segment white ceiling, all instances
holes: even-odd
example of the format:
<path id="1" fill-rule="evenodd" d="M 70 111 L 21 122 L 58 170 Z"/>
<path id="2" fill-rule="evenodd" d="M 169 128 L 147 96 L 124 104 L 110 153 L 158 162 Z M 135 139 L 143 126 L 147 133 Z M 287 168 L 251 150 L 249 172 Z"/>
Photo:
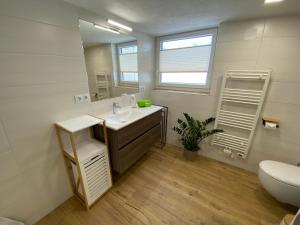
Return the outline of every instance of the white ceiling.
<path id="1" fill-rule="evenodd" d="M 99 14 L 109 14 L 123 19 L 131 24 L 135 29 L 156 36 L 172 33 L 211 27 L 218 26 L 221 22 L 251 18 L 264 17 L 269 16 L 300 13 L 300 0 L 286 0 L 283 2 L 270 5 L 264 5 L 264 0 L 64 0 L 68 2 Z"/>
<path id="2" fill-rule="evenodd" d="M 137 38 L 128 35 L 122 34 L 116 34 L 101 30 L 94 27 L 92 23 L 81 20 L 79 20 L 79 26 L 82 40 L 83 44 L 83 47 L 89 47 L 101 44 L 114 43 L 120 43 L 137 40 L 135 39 Z"/>

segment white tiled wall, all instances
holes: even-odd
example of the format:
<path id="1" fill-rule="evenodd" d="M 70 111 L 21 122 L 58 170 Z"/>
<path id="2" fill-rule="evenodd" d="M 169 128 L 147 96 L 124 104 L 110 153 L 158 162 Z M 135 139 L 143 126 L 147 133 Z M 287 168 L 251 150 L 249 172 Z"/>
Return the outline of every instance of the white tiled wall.
<path id="1" fill-rule="evenodd" d="M 227 69 L 266 69 L 271 68 L 273 71 L 272 78 L 262 112 L 261 114 L 279 117 L 281 121 L 279 130 L 265 130 L 259 122 L 252 147 L 250 151 L 249 156 L 246 161 L 232 160 L 228 160 L 221 154 L 212 150 L 206 143 L 203 147 L 201 154 L 250 170 L 256 171 L 261 160 L 268 159 L 278 160 L 290 163 L 296 163 L 300 161 L 300 133 L 299 128 L 300 124 L 299 120 L 300 106 L 300 69 L 299 65 L 300 53 L 300 32 L 298 28 L 300 27 L 300 15 L 297 16 L 287 16 L 228 23 L 221 24 L 218 31 L 218 38 L 214 62 L 212 89 L 210 95 L 202 95 L 175 93 L 156 90 L 152 92 L 152 97 L 157 104 L 163 104 L 170 107 L 170 113 L 169 128 L 175 124 L 177 118 L 180 117 L 182 112 L 188 112 L 197 117 L 203 119 L 216 113 L 216 104 L 218 99 L 221 77 L 225 73 Z M 174 144 L 179 145 L 176 135 L 169 129 L 168 134 L 168 142 Z"/>
<path id="2" fill-rule="evenodd" d="M 88 92 L 88 85 L 83 53 L 80 36 L 78 29 L 78 15 L 74 8 L 59 0 L 1 0 L 0 7 L 0 215 L 17 219 L 32 224 L 56 207 L 72 195 L 61 156 L 52 123 L 88 112 L 100 113 L 111 109 L 112 102 L 121 99 L 112 99 L 92 103 L 74 104 L 73 95 Z M 141 45 L 141 57 L 140 62 L 143 68 L 141 73 L 152 78 L 153 66 L 153 51 L 147 50 L 148 46 L 153 46 L 154 39 L 140 33 Z M 148 53 L 148 58 L 144 56 Z"/>
<path id="3" fill-rule="evenodd" d="M 80 37 L 75 23 L 77 19 L 76 14 L 57 1 L 50 2 L 28 1 L 8 1 L 1 1 L 0 14 L 0 96 L 0 184 L 0 215 L 19 219 L 31 224 L 72 195 L 71 192 L 53 130 L 53 122 L 82 112 L 88 109 L 87 105 L 74 105 L 72 97 L 75 93 L 87 93 L 87 78 L 85 74 L 84 63 L 80 46 Z"/>

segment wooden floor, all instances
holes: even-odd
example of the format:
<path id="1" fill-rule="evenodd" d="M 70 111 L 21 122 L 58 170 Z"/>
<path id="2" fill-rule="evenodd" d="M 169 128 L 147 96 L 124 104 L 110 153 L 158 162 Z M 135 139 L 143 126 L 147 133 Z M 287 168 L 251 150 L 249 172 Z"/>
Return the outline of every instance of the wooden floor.
<path id="1" fill-rule="evenodd" d="M 255 174 L 206 158 L 200 158 L 194 162 L 189 162 L 183 159 L 181 150 L 173 146 L 167 146 L 162 150 L 154 148 L 133 167 L 115 183 L 113 188 L 94 205 L 90 211 L 86 211 L 75 198 L 71 198 L 36 224 L 41 225 L 112 225 L 124 224 L 133 225 L 141 224 L 162 225 L 168 224 L 173 225 L 197 224 L 202 225 L 273 225 L 278 224 L 283 216 L 289 212 L 294 212 L 294 208 L 281 204 L 276 201 L 263 190 Z"/>

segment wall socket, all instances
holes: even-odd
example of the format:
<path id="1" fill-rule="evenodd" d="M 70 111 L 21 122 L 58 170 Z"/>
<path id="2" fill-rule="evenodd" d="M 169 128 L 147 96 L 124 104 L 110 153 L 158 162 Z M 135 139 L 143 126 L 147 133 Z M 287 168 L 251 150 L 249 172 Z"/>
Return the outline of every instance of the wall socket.
<path id="1" fill-rule="evenodd" d="M 139 93 L 144 93 L 145 91 L 145 87 L 143 86 L 139 86 Z"/>
<path id="2" fill-rule="evenodd" d="M 83 94 L 75 95 L 74 98 L 75 103 L 78 104 L 76 103 L 90 102 L 90 95 L 87 93 Z"/>

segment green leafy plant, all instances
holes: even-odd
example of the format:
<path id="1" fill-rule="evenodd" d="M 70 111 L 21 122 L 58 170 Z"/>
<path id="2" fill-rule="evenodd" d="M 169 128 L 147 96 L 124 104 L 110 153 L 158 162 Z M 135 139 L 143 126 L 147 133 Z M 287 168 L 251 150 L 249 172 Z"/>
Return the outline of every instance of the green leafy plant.
<path id="1" fill-rule="evenodd" d="M 223 132 L 223 130 L 219 129 L 206 130 L 206 126 L 211 123 L 215 121 L 215 118 L 212 117 L 202 121 L 197 120 L 192 117 L 187 113 L 183 113 L 185 120 L 179 119 L 177 120 L 178 126 L 173 127 L 173 130 L 181 136 L 180 140 L 185 149 L 189 150 L 190 151 L 197 151 L 200 149 L 199 145 L 203 139 L 204 139 L 216 133 Z"/>

